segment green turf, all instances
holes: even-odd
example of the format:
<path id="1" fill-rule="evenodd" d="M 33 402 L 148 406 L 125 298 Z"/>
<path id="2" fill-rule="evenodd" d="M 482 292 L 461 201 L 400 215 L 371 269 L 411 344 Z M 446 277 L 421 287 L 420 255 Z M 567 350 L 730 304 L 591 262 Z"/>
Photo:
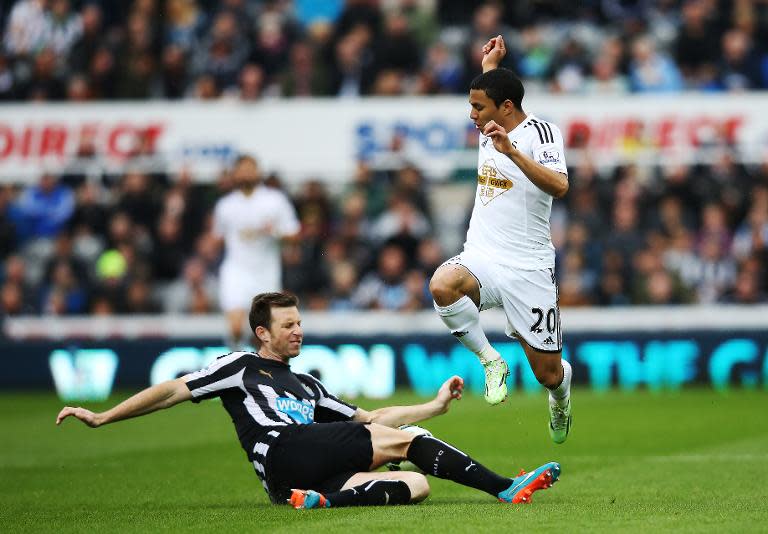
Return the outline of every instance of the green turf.
<path id="1" fill-rule="evenodd" d="M 768 392 L 736 391 L 725 394 L 693 390 L 679 393 L 596 394 L 577 390 L 574 399 L 575 428 L 568 442 L 560 447 L 548 442 L 545 396 L 516 394 L 500 407 L 488 407 L 479 397 L 469 397 L 456 404 L 449 414 L 424 424 L 438 436 L 462 448 L 493 469 L 510 475 L 552 459 L 562 462 L 562 480 L 551 489 L 536 494 L 532 505 L 502 505 L 484 493 L 432 478 L 432 496 L 417 506 L 304 511 L 270 505 L 237 441 L 228 417 L 216 400 L 196 405 L 188 403 L 163 412 L 93 430 L 71 419 L 58 429 L 53 424 L 60 403 L 50 394 L 0 394 L 0 532 L 142 531 L 333 532 L 488 532 L 495 531 L 590 532 L 642 531 L 667 532 L 764 532 L 768 530 Z M 406 404 L 420 399 L 400 394 L 395 400 Z M 361 402 L 364 407 L 376 407 L 379 402 Z"/>

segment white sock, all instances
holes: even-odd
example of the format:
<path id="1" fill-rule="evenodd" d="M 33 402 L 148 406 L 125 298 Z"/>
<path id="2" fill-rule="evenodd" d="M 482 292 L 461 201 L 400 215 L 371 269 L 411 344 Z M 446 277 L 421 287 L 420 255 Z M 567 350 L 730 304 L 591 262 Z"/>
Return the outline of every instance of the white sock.
<path id="1" fill-rule="evenodd" d="M 435 308 L 442 320 L 450 330 L 453 335 L 468 349 L 478 355 L 481 361 L 489 361 L 497 359 L 501 356 L 490 344 L 480 324 L 480 312 L 470 297 L 464 296 L 448 306 L 442 307 L 434 303 Z"/>
<path id="2" fill-rule="evenodd" d="M 563 379 L 561 383 L 557 388 L 550 390 L 550 397 L 556 401 L 559 406 L 566 406 L 569 400 L 570 394 L 570 389 L 572 374 L 572 368 L 568 361 L 563 359 L 562 362 L 564 373 Z"/>

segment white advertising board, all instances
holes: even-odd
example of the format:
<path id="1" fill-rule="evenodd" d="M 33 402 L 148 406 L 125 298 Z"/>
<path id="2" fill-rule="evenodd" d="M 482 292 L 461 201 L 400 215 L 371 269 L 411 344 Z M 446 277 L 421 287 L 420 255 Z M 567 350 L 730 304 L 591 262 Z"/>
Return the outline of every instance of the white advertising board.
<path id="1" fill-rule="evenodd" d="M 390 159 L 394 137 L 402 139 L 402 154 L 434 178 L 442 178 L 459 165 L 473 167 L 472 140 L 475 136 L 466 97 L 435 97 L 431 98 L 266 100 L 253 104 L 232 101 L 65 104 L 0 105 L 0 181 L 34 180 L 45 170 L 57 172 L 71 164 L 80 143 L 91 140 L 103 165 L 120 168 L 141 142 L 157 156 L 154 164 L 173 172 L 187 165 L 199 179 L 211 179 L 236 153 L 247 152 L 258 156 L 266 170 L 279 172 L 288 182 L 314 177 L 330 182 L 346 182 L 360 157 L 380 164 Z M 560 126 L 567 143 L 580 139 L 593 160 L 599 165 L 634 160 L 641 164 L 659 161 L 688 161 L 705 159 L 724 145 L 732 146 L 742 161 L 755 162 L 764 158 L 768 142 L 768 94 L 702 95 L 611 97 L 526 97 L 524 108 Z M 585 152 L 571 147 L 567 156 L 573 162 Z"/>

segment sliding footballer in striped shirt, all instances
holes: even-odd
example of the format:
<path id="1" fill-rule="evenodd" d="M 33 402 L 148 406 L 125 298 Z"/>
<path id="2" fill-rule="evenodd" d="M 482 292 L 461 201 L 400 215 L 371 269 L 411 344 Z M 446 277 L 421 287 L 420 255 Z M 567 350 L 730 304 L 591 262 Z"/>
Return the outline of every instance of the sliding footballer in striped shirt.
<path id="1" fill-rule="evenodd" d="M 187 400 L 197 402 L 218 396 L 231 417 L 242 447 L 272 502 L 290 503 L 296 508 L 313 508 L 416 503 L 429 495 L 427 477 L 417 472 L 374 472 L 389 462 L 409 460 L 427 474 L 448 479 L 488 493 L 503 502 L 528 503 L 534 491 L 551 486 L 559 478 L 560 466 L 555 461 L 513 478 L 496 474 L 456 448 L 432 436 L 414 434 L 397 427 L 446 413 L 452 401 L 462 397 L 463 381 L 459 376 L 450 377 L 441 387 L 433 400 L 420 405 L 387 407 L 368 411 L 336 398 L 313 376 L 292 372 L 289 362 L 300 353 L 303 336 L 297 298 L 287 293 L 264 293 L 253 298 L 249 321 L 257 340 L 258 352 L 235 352 L 222 356 L 202 370 L 151 387 L 100 414 L 82 408 L 64 407 L 58 415 L 57 425 L 72 415 L 92 428 L 170 407 Z"/>

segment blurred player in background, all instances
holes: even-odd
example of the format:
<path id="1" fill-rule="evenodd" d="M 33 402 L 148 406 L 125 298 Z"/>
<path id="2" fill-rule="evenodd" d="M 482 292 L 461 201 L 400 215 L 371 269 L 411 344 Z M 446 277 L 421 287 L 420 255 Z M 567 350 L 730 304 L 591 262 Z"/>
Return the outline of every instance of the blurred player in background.
<path id="1" fill-rule="evenodd" d="M 425 476 L 415 472 L 372 472 L 387 462 L 409 460 L 423 471 L 488 493 L 502 502 L 530 504 L 532 492 L 550 487 L 559 477 L 560 465 L 552 461 L 529 473 L 523 473 L 513 478 L 498 475 L 456 448 L 430 435 L 418 435 L 394 427 L 427 419 L 447 412 L 451 401 L 462 398 L 463 380 L 456 375 L 445 381 L 433 400 L 419 405 L 385 407 L 370 412 L 347 403 L 330 394 L 319 380 L 308 374 L 293 373 L 289 361 L 300 354 L 303 335 L 297 297 L 284 293 L 265 293 L 253 298 L 249 319 L 259 352 L 234 352 L 221 357 L 200 371 L 150 387 L 105 412 L 95 413 L 84 408 L 64 407 L 58 415 L 56 425 L 71 415 L 93 427 L 153 412 L 189 400 L 195 402 L 219 396 L 234 423 L 242 446 L 273 503 L 289 502 L 296 508 L 319 508 L 368 505 L 392 505 L 419 502 L 429 495 L 429 485 Z"/>
<path id="2" fill-rule="evenodd" d="M 282 191 L 262 185 L 260 171 L 256 159 L 244 154 L 235 161 L 232 174 L 236 189 L 219 200 L 214 208 L 213 233 L 224 242 L 225 255 L 220 271 L 220 304 L 227 317 L 228 325 L 227 345 L 232 351 L 243 347 L 243 325 L 253 294 L 282 290 L 281 271 L 281 240 L 297 239 L 300 227 L 295 210 L 289 199 Z"/>
<path id="3" fill-rule="evenodd" d="M 429 283 L 437 312 L 456 338 L 478 356 L 485 369 L 485 400 L 494 406 L 507 397 L 506 379 L 509 373 L 508 366 L 488 341 L 479 321 L 479 310 L 502 306 L 507 318 L 507 334 L 518 339 L 539 382 L 549 389 L 550 433 L 555 443 L 563 443 L 569 433 L 571 421 L 570 393 L 571 367 L 561 359 L 562 344 L 557 289 L 554 272 L 555 252 L 551 241 L 549 221 L 552 199 L 563 197 L 569 188 L 562 136 L 557 127 L 522 111 L 523 85 L 514 73 L 498 66 L 507 52 L 501 35 L 488 41 L 483 50 L 483 73 L 472 82 L 470 90 L 471 118 L 479 131 L 478 186 L 469 228 L 463 251 L 440 266 Z"/>

